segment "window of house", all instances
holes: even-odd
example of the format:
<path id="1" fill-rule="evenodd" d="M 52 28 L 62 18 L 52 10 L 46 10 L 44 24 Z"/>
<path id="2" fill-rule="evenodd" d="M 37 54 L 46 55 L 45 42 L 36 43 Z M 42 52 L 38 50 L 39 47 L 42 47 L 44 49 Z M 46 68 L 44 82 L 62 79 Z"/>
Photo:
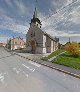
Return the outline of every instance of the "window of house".
<path id="1" fill-rule="evenodd" d="M 17 44 L 17 42 L 14 43 Z"/>
<path id="2" fill-rule="evenodd" d="M 21 42 L 20 43 L 21 45 Z"/>

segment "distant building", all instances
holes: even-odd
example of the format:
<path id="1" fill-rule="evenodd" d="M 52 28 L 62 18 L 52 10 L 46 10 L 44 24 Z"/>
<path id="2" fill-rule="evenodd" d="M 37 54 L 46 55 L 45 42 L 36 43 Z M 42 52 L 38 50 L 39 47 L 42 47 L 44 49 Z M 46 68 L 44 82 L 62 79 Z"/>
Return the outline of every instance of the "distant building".
<path id="1" fill-rule="evenodd" d="M 59 50 L 60 49 L 64 47 L 63 46 L 60 42 L 58 45 Z"/>
<path id="2" fill-rule="evenodd" d="M 0 47 L 6 47 L 6 43 L 0 43 Z"/>
<path id="3" fill-rule="evenodd" d="M 54 37 L 54 38 L 50 36 L 50 35 L 46 33 L 41 30 L 41 24 L 42 26 L 41 22 L 37 16 L 37 11 L 35 7 L 35 13 L 34 11 L 33 19 L 31 19 L 30 27 L 26 35 L 26 40 L 27 46 L 26 47 L 28 52 L 33 53 L 50 53 L 57 50 L 58 48 L 59 42 L 59 38 Z"/>
<path id="4" fill-rule="evenodd" d="M 9 39 L 8 41 L 7 48 L 13 50 L 24 48 L 25 48 L 25 43 L 23 39 L 24 38 L 16 37 L 18 38 Z"/>

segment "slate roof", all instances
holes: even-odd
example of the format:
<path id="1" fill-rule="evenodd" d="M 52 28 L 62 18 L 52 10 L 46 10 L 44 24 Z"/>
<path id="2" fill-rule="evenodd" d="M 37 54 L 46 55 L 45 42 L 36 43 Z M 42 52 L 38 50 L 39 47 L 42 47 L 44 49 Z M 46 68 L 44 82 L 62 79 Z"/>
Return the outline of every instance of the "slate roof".
<path id="1" fill-rule="evenodd" d="M 33 22 L 34 23 L 39 22 L 37 23 L 41 24 L 41 20 L 40 22 L 39 18 L 34 18 L 32 19 L 31 20 L 31 24 Z"/>

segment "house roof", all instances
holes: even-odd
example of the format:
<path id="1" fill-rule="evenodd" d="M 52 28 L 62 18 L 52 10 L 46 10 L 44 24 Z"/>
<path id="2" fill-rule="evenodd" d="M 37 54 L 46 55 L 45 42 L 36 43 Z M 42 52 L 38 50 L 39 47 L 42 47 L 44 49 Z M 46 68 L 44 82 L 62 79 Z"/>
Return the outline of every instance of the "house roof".
<path id="1" fill-rule="evenodd" d="M 25 44 L 25 40 L 24 42 L 23 38 L 19 37 L 14 38 L 13 36 L 12 40 L 10 37 L 9 41 L 13 40 L 14 39 L 19 39 L 23 41 Z"/>

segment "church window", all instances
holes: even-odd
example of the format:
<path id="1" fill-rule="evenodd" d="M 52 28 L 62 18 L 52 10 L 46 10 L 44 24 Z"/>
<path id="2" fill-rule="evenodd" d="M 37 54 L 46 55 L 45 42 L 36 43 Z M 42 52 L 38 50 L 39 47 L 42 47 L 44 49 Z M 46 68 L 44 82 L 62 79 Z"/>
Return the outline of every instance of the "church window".
<path id="1" fill-rule="evenodd" d="M 31 37 L 33 37 L 33 34 L 30 34 Z"/>

